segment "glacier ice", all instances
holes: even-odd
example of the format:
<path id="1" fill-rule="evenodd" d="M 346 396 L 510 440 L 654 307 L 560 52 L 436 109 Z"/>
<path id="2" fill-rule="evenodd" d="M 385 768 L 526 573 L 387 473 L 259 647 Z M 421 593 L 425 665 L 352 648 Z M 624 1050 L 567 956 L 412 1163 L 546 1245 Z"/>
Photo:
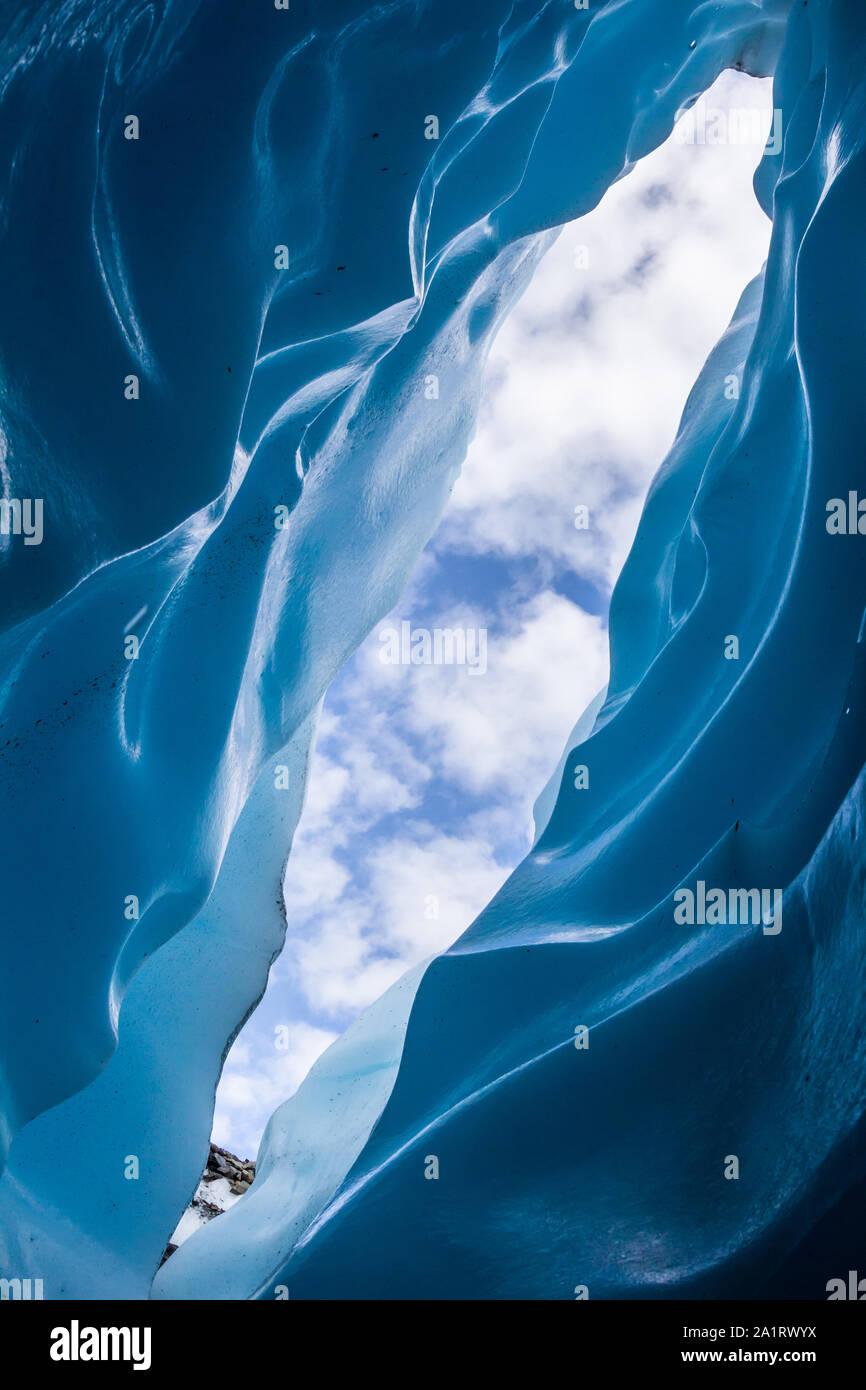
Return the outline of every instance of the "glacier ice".
<path id="1" fill-rule="evenodd" d="M 595 0 L 583 11 L 562 0 L 400 0 L 388 5 L 297 0 L 288 11 L 211 1 L 66 0 L 12 16 L 3 36 L 2 476 L 6 498 L 44 498 L 43 544 L 3 534 L 2 789 L 7 862 L 0 1009 L 0 1264 L 5 1275 L 44 1277 L 46 1297 L 232 1297 L 536 1297 L 757 1296 L 769 1286 L 803 1292 L 822 1240 L 860 1232 L 848 1206 L 863 1176 L 862 869 L 864 583 L 862 538 L 828 531 L 827 502 L 857 490 L 864 410 L 863 198 L 866 19 L 858 0 Z M 204 1165 L 214 1089 L 225 1050 L 258 998 L 284 934 L 279 880 L 298 816 L 318 705 L 335 672 L 395 601 L 442 512 L 472 429 L 487 344 L 562 223 L 588 212 L 727 66 L 774 76 L 785 144 L 759 166 L 755 191 L 774 223 L 769 258 L 695 385 L 611 604 L 611 683 L 537 807 L 538 842 L 487 909 L 453 947 L 398 984 L 334 1044 L 268 1126 L 253 1190 L 153 1272 Z M 784 888 L 784 928 L 676 924 L 674 892 L 697 883 Z M 729 1153 L 740 1155 L 741 1181 L 718 1181 Z M 574 764 L 590 768 L 590 792 L 574 793 Z M 743 382 L 734 405 L 722 388 L 731 372 Z M 435 405 L 422 390 L 431 372 L 441 384 Z"/>

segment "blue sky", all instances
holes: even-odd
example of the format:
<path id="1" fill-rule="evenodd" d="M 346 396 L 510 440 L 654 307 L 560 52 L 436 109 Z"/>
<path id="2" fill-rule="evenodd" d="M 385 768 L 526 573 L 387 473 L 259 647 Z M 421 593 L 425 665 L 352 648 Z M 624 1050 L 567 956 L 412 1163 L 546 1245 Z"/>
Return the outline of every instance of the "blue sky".
<path id="1" fill-rule="evenodd" d="M 422 555 L 403 599 L 342 671 L 326 698 L 304 811 L 284 883 L 289 935 L 261 1005 L 229 1054 L 217 1097 L 213 1140 L 243 1156 L 254 1156 L 267 1117 L 295 1090 L 314 1060 L 360 1011 L 408 968 L 451 943 L 469 924 L 531 846 L 533 803 L 555 767 L 572 726 L 608 676 L 606 618 L 610 594 L 631 542 L 648 484 L 672 442 L 685 398 L 705 357 L 725 329 L 742 290 L 766 258 L 770 226 L 750 192 L 760 144 L 726 142 L 723 123 L 719 143 L 693 144 L 675 136 L 612 189 L 595 212 L 565 228 L 499 334 L 490 357 L 478 429 L 442 525 Z M 384 665 L 380 630 L 407 620 L 416 628 L 486 628 L 487 672 L 473 675 L 464 665 Z M 713 111 L 760 106 L 770 120 L 771 84 L 730 73 L 705 98 Z M 574 528 L 575 506 L 589 506 L 589 529 Z"/>

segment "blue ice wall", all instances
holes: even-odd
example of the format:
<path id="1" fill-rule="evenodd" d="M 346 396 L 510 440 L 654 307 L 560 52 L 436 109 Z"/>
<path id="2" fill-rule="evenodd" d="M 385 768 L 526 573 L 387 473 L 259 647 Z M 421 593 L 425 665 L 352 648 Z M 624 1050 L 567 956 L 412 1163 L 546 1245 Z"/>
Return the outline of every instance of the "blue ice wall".
<path id="1" fill-rule="evenodd" d="M 828 533 L 826 503 L 858 486 L 864 297 L 858 238 L 863 209 L 866 20 L 855 0 L 704 5 L 682 0 L 505 3 L 295 3 L 285 11 L 215 4 L 52 4 L 14 12 L 3 37 L 2 411 L 6 497 L 45 499 L 43 544 L 3 539 L 2 732 L 6 912 L 0 999 L 4 1173 L 0 1186 L 0 1262 L 8 1273 L 44 1277 L 47 1296 L 142 1296 L 201 1169 L 220 1058 L 260 992 L 283 932 L 278 877 L 298 813 L 316 706 L 340 664 L 393 604 L 445 504 L 472 428 L 486 346 L 559 224 L 589 210 L 727 65 L 776 74 L 785 153 L 764 161 L 755 186 L 774 223 L 770 259 L 692 392 L 678 438 L 655 483 L 611 610 L 612 682 L 590 733 L 566 757 L 562 784 L 534 850 L 458 944 L 391 992 L 321 1059 L 296 1097 L 271 1121 L 251 1194 L 172 1256 L 153 1286 L 161 1297 L 574 1297 L 758 1293 L 802 1246 L 862 1174 L 862 872 L 856 841 L 861 806 L 863 539 Z M 784 892 L 783 924 L 685 926 L 674 919 L 674 892 L 697 882 Z M 72 1148 L 88 1184 L 58 1183 L 55 1163 Z M 732 370 L 743 378 L 736 403 L 722 389 Z"/>

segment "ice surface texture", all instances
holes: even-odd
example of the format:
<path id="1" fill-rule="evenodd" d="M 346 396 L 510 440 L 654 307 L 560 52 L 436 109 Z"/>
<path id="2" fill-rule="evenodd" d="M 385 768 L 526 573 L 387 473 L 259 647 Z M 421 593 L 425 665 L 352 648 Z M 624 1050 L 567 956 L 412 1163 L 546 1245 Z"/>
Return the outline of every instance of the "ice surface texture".
<path id="1" fill-rule="evenodd" d="M 863 1175 L 863 877 L 857 840 L 863 796 L 863 537 L 827 533 L 826 502 L 858 488 L 864 427 L 866 19 L 860 0 L 699 4 L 694 0 L 518 0 L 292 3 L 289 11 L 230 3 L 6 3 L 2 44 L 2 458 L 7 497 L 45 499 L 43 545 L 3 536 L 2 726 L 5 912 L 0 1002 L 3 1274 L 43 1277 L 46 1297 L 146 1295 L 163 1248 L 205 1164 L 212 1096 L 224 1050 L 259 995 L 282 937 L 280 874 L 297 818 L 317 705 L 339 666 L 393 604 L 445 504 L 471 432 L 487 345 L 560 224 L 589 210 L 726 66 L 775 75 L 785 151 L 762 162 L 755 189 L 775 224 L 766 275 L 751 287 L 693 390 L 676 443 L 657 477 L 611 608 L 611 685 L 591 732 L 566 759 L 561 788 L 535 848 L 460 942 L 385 995 L 322 1059 L 268 1128 L 253 1190 L 174 1254 L 152 1286 L 160 1297 L 555 1297 L 621 1297 L 820 1292 L 863 1234 L 842 1203 Z M 783 928 L 676 924 L 673 893 L 696 883 L 785 889 Z M 574 790 L 574 764 L 590 767 L 590 790 Z M 291 790 L 274 788 L 274 765 L 290 767 Z M 739 1155 L 740 1180 L 723 1179 L 728 1154 Z M 737 402 L 722 389 L 731 372 L 743 378 Z M 126 1156 L 139 1157 L 140 1180 L 124 1179 Z M 590 1049 L 574 1048 L 576 1026 L 590 1027 Z M 140 139 L 123 138 L 127 115 L 139 117 Z M 439 1158 L 439 1181 L 424 1180 L 427 1155 Z"/>

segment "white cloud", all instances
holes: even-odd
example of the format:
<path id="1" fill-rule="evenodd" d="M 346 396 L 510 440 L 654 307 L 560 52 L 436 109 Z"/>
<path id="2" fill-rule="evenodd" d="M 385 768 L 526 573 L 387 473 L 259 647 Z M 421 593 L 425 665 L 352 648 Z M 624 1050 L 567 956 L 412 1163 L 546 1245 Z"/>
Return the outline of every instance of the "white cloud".
<path id="1" fill-rule="evenodd" d="M 363 677 L 374 689 L 376 702 L 388 702 L 435 774 L 468 791 L 506 798 L 529 806 L 557 760 L 562 743 L 581 710 L 607 678 L 608 660 L 607 637 L 602 621 L 559 594 L 547 590 L 522 603 L 513 613 L 511 633 L 488 632 L 486 673 L 472 675 L 465 667 L 382 665 L 375 632 L 364 648 Z M 463 609 L 442 614 L 440 626 L 484 626 L 484 614 Z"/>
<path id="2" fill-rule="evenodd" d="M 253 1048 L 242 1034 L 236 1041 L 228 1056 L 220 1083 L 214 1121 L 214 1134 L 230 1135 L 235 1151 L 246 1158 L 256 1152 L 263 1124 L 276 1107 L 293 1094 L 317 1058 L 336 1038 L 337 1034 L 302 1021 L 295 1021 L 286 1025 L 286 1032 L 280 1037 L 288 1046 L 278 1048 L 276 1032 L 270 1048 Z"/>
<path id="3" fill-rule="evenodd" d="M 327 1016 L 356 1011 L 370 1003 L 408 969 L 451 944 L 466 929 L 505 880 L 508 869 L 496 861 L 493 845 L 486 839 L 444 834 L 423 823 L 370 851 L 365 864 L 365 886 L 356 885 L 317 919 L 311 934 L 290 943 L 286 951 L 309 1005 Z"/>
<path id="4" fill-rule="evenodd" d="M 530 289 L 510 314 L 491 351 L 479 423 L 435 548 L 531 557 L 543 553 L 610 588 L 620 570 L 632 538 L 646 488 L 673 439 L 684 402 L 700 366 L 728 324 L 742 289 L 762 266 L 771 226 L 750 192 L 750 179 L 761 152 L 757 146 L 682 145 L 672 139 L 612 188 L 595 211 L 566 228 L 537 271 Z M 770 84 L 728 73 L 714 87 L 711 100 L 718 107 L 771 105 Z M 589 504 L 593 524 L 588 532 L 574 531 L 574 505 Z M 587 247 L 588 267 L 575 268 L 575 247 Z"/>
<path id="5" fill-rule="evenodd" d="M 297 984 L 313 1011 L 330 1018 L 370 1003 L 407 968 L 451 943 L 467 928 L 507 876 L 517 854 L 530 846 L 530 807 L 558 759 L 576 716 L 607 677 L 607 634 L 601 621 L 554 592 L 543 592 L 514 607 L 508 629 L 489 635 L 486 674 L 473 676 L 462 666 L 384 666 L 377 632 L 372 634 L 341 687 L 341 704 L 348 712 L 328 723 L 328 755 L 316 760 L 324 790 L 311 800 L 312 820 L 305 819 L 285 877 L 290 942 L 280 970 Z M 447 829 L 430 821 L 424 798 L 428 785 L 446 789 L 453 799 Z M 485 615 L 464 607 L 441 614 L 443 626 L 482 625 Z M 402 776 L 385 776 L 380 768 L 384 737 Z M 408 811 L 386 835 L 376 828 L 396 811 Z M 339 784 L 333 773 L 338 763 L 355 771 Z"/>
<path id="6" fill-rule="evenodd" d="M 414 839 L 403 836 L 378 849 L 371 858 L 377 900 L 379 929 L 390 948 L 398 952 L 406 968 L 451 945 L 479 913 L 506 878 L 506 870 L 495 860 L 493 844 L 481 839 L 471 839 L 431 831 L 427 839 Z"/>

